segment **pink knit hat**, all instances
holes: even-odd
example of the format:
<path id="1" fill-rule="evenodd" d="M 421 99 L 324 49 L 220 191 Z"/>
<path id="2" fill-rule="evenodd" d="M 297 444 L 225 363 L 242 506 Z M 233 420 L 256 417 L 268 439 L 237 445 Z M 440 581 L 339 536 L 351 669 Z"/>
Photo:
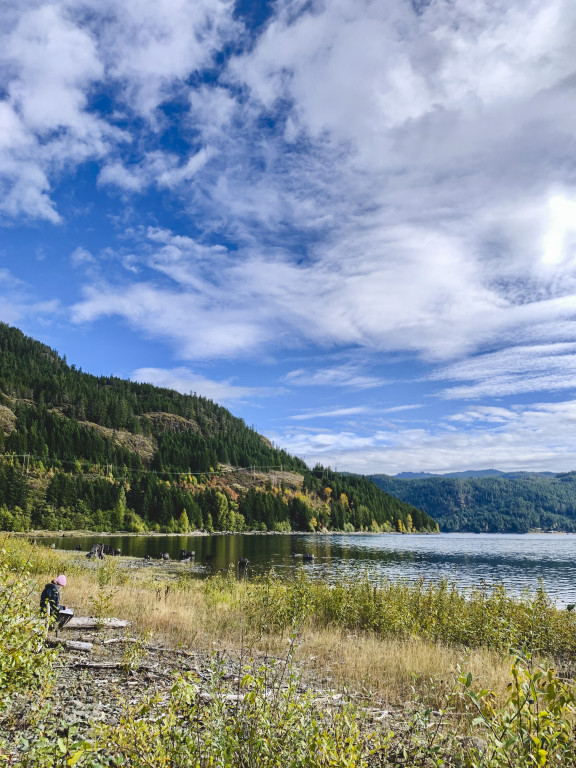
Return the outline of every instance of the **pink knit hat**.
<path id="1" fill-rule="evenodd" d="M 56 583 L 61 586 L 66 586 L 67 580 L 65 575 L 59 575 L 55 580 Z"/>

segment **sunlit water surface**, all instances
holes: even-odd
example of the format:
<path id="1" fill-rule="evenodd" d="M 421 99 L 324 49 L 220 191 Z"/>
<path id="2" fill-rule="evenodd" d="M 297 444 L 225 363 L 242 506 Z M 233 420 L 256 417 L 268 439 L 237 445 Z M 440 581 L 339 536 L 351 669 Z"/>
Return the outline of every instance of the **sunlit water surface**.
<path id="1" fill-rule="evenodd" d="M 514 592 L 536 588 L 541 580 L 549 593 L 560 605 L 576 602 L 576 534 L 549 535 L 483 534 L 396 535 L 360 534 L 335 534 L 325 535 L 303 534 L 267 535 L 234 534 L 202 536 L 125 536 L 73 538 L 67 535 L 41 540 L 62 549 L 75 549 L 79 544 L 85 552 L 96 542 L 103 541 L 121 549 L 122 554 L 141 558 L 148 554 L 155 559 L 165 551 L 177 560 L 181 549 L 195 550 L 195 560 L 188 566 L 199 575 L 209 575 L 236 564 L 241 557 L 249 558 L 248 576 L 262 574 L 272 569 L 280 576 L 291 578 L 298 569 L 304 567 L 311 576 L 331 581 L 343 578 L 358 579 L 366 573 L 372 579 L 436 580 L 445 577 L 464 587 L 500 582 Z M 303 553 L 314 555 L 314 561 L 302 561 Z"/>

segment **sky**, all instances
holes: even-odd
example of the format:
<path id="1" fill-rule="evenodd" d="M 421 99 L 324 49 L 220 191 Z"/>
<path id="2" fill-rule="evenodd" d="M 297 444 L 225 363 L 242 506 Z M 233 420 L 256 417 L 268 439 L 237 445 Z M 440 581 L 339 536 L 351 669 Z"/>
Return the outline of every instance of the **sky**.
<path id="1" fill-rule="evenodd" d="M 41 0 L 2 0 L 0 22 L 0 319 L 49 345 L 86 372 L 132 379 L 204 395 L 223 405 L 280 446 L 314 464 L 360 473 L 439 472 L 478 469 L 562 471 L 576 469 L 576 45 L 575 0 Z"/>

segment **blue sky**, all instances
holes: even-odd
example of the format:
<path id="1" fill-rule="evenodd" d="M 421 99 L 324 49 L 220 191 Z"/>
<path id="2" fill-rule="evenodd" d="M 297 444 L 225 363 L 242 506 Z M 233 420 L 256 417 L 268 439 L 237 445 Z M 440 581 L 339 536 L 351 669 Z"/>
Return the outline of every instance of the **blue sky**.
<path id="1" fill-rule="evenodd" d="M 17 0 L 3 4 L 0 43 L 0 318 L 55 348 L 82 369 L 197 392 L 222 403 L 281 446 L 309 461 L 358 472 L 449 471 L 477 468 L 569 470 L 576 467 L 576 4 L 571 0 L 240 0 Z"/>

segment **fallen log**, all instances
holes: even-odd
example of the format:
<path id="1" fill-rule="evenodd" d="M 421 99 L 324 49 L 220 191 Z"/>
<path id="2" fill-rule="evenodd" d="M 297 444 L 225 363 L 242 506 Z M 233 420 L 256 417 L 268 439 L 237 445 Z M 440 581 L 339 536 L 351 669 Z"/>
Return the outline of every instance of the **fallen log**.
<path id="1" fill-rule="evenodd" d="M 79 617 L 74 616 L 62 629 L 82 629 L 117 628 L 124 628 L 129 626 L 130 622 L 114 618 Z"/>
<path id="2" fill-rule="evenodd" d="M 126 671 L 126 665 L 121 662 L 90 662 L 76 662 L 71 666 L 75 669 L 84 669 L 105 670 Z M 148 672 L 156 674 L 160 676 L 167 676 L 166 674 L 158 673 L 148 665 L 144 664 L 141 664 L 129 669 L 130 671 L 137 672 Z"/>
<path id="3" fill-rule="evenodd" d="M 92 643 L 76 641 L 70 641 L 59 638 L 47 638 L 47 644 L 51 646 L 63 646 L 71 650 L 90 652 L 93 647 Z"/>

